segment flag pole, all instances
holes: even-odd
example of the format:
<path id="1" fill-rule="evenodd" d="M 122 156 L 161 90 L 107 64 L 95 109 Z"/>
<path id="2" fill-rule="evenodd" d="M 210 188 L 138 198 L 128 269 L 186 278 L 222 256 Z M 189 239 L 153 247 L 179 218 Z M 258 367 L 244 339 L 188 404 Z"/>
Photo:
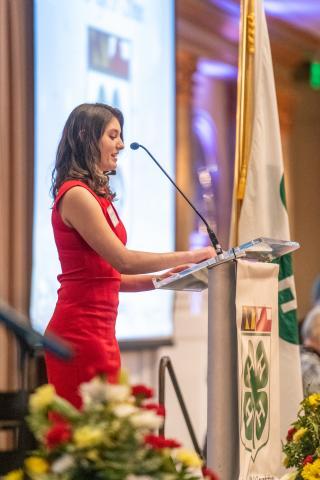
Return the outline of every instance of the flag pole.
<path id="1" fill-rule="evenodd" d="M 254 0 L 241 0 L 240 7 L 241 7 L 240 24 L 238 66 L 237 97 L 236 132 L 236 142 L 234 172 L 233 203 L 230 234 L 230 245 L 233 246 L 238 243 L 238 226 L 241 208 L 245 190 L 250 149 L 252 132 L 252 106 L 253 94 L 252 90 L 253 82 L 254 53 L 255 37 Z"/>

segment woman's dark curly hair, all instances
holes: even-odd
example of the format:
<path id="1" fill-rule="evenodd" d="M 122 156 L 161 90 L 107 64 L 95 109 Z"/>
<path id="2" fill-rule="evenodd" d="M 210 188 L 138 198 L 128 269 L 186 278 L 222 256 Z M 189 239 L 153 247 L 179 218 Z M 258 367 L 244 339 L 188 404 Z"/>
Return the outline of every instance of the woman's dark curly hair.
<path id="1" fill-rule="evenodd" d="M 83 104 L 75 108 L 71 113 L 64 127 L 61 139 L 58 146 L 55 165 L 52 174 L 51 195 L 55 198 L 60 187 L 66 180 L 80 180 L 87 184 L 95 193 L 101 196 L 109 197 L 113 196 L 110 190 L 108 177 L 101 172 L 98 166 L 100 162 L 101 155 L 99 147 L 99 142 L 108 124 L 114 117 L 118 119 L 121 129 L 120 137 L 123 141 L 123 115 L 120 110 L 101 103 Z"/>

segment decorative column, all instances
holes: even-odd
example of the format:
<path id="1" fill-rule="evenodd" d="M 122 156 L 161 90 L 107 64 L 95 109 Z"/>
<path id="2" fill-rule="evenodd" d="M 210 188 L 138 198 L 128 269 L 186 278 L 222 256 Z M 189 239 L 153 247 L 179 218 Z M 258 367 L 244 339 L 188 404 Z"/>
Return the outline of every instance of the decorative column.
<path id="1" fill-rule="evenodd" d="M 176 153 L 176 183 L 192 202 L 194 188 L 192 174 L 191 142 L 192 128 L 192 99 L 193 81 L 192 77 L 196 70 L 197 60 L 195 56 L 186 51 L 178 50 L 176 58 L 176 130 L 177 134 Z M 181 195 L 177 192 L 176 201 L 176 249 L 181 250 L 185 250 L 189 249 L 189 240 L 193 229 L 194 221 L 194 212 Z"/>

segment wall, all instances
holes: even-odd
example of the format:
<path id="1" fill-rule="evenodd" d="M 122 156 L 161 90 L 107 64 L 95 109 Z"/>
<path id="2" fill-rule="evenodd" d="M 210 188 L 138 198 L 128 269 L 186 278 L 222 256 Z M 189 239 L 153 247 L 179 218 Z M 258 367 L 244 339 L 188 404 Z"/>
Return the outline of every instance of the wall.
<path id="1" fill-rule="evenodd" d="M 320 186 L 320 91 L 313 91 L 307 83 L 297 86 L 297 101 L 293 123 L 293 127 L 290 145 L 290 153 L 291 171 L 294 194 L 293 212 L 294 216 L 294 226 L 292 237 L 301 244 L 301 248 L 294 256 L 294 261 L 299 313 L 299 318 L 303 318 L 312 304 L 310 298 L 312 284 L 315 278 L 320 272 L 320 256 L 319 252 L 320 226 L 319 200 Z"/>

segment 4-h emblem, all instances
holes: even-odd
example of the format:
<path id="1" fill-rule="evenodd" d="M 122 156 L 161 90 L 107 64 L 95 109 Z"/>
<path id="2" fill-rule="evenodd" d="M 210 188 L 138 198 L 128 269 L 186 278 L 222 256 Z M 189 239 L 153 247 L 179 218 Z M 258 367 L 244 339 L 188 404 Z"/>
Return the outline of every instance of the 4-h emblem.
<path id="1" fill-rule="evenodd" d="M 242 306 L 242 312 L 241 335 L 241 364 L 242 368 L 241 383 L 241 440 L 246 449 L 250 452 L 253 463 L 259 451 L 267 442 L 269 437 L 269 422 L 270 385 L 269 374 L 270 366 L 272 310 L 270 307 Z"/>

